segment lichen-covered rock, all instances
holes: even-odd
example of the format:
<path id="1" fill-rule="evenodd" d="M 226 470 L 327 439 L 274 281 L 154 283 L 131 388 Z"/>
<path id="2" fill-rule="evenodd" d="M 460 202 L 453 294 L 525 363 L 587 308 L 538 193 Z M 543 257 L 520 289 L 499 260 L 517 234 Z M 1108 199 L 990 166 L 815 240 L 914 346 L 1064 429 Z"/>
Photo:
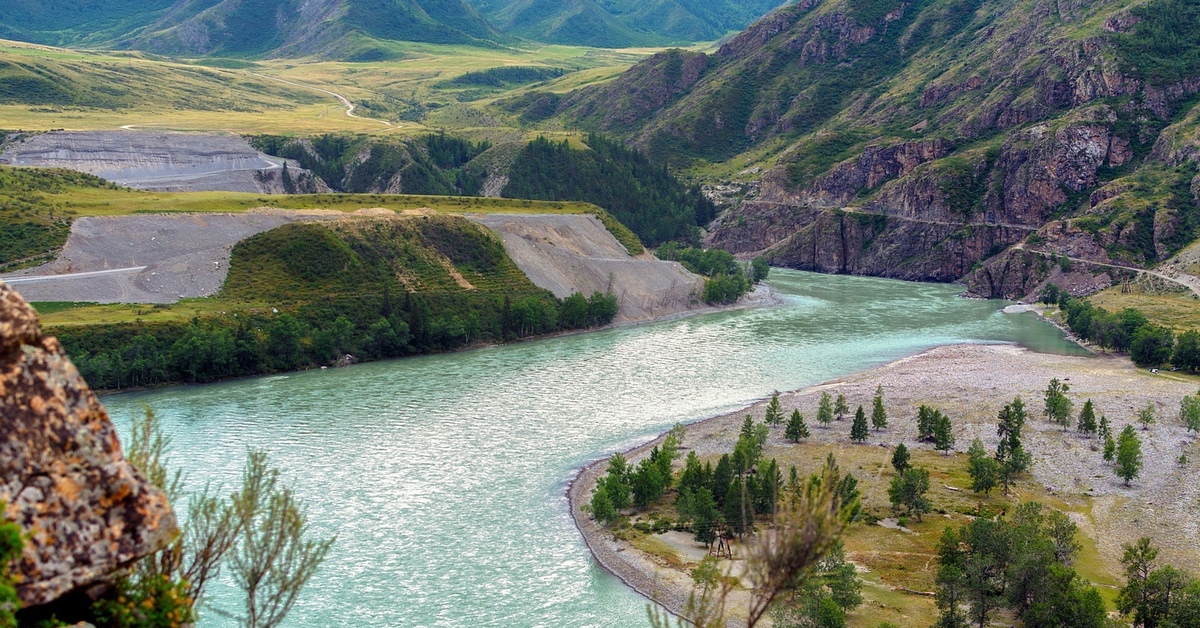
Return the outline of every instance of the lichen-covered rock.
<path id="1" fill-rule="evenodd" d="M 23 606 L 45 604 L 74 589 L 104 581 L 126 565 L 165 546 L 177 533 L 176 519 L 165 494 L 153 486 L 124 458 L 114 427 L 102 405 L 67 358 L 56 339 L 42 335 L 36 314 L 12 288 L 0 281 L 0 501 L 7 505 L 3 515 L 21 526 L 25 534 L 24 552 L 12 571 Z"/>

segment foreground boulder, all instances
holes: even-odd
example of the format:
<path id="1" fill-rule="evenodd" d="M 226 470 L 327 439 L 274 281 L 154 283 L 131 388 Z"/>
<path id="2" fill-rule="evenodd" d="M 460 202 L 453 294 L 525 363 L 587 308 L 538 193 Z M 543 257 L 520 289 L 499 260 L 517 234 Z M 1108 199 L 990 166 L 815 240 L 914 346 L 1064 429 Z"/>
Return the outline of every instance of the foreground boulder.
<path id="1" fill-rule="evenodd" d="M 0 502 L 5 503 L 4 517 L 22 526 L 25 542 L 22 556 L 12 571 L 23 607 L 44 604 L 74 590 L 110 580 L 124 566 L 165 546 L 177 533 L 176 519 L 165 493 L 151 485 L 123 456 L 115 428 L 101 404 L 64 353 L 56 338 L 42 336 L 36 313 L 16 292 L 0 281 Z"/>

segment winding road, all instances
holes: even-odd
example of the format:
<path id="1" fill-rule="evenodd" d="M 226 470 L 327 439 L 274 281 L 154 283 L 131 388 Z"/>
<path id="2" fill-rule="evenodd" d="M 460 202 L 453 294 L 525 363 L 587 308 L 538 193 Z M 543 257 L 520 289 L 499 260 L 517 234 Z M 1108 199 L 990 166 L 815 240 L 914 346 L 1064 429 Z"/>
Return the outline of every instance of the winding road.
<path id="1" fill-rule="evenodd" d="M 369 118 L 357 115 L 354 112 L 357 106 L 344 96 L 335 92 L 321 88 L 302 84 L 271 76 L 253 72 L 248 72 L 250 75 L 292 86 L 319 92 L 332 96 L 339 100 L 346 109 L 345 113 L 348 117 L 366 121 L 375 122 L 391 127 L 395 126 L 386 121 L 373 118 Z"/>

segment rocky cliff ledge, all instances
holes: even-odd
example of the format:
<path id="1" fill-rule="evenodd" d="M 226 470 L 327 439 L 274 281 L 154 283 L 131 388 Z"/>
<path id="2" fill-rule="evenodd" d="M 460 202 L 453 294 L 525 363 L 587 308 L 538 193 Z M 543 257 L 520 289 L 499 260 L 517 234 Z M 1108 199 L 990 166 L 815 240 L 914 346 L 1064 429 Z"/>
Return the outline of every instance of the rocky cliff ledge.
<path id="1" fill-rule="evenodd" d="M 23 554 L 12 570 L 23 607 L 44 604 L 74 590 L 104 582 L 128 564 L 165 546 L 177 532 L 176 519 L 165 494 L 153 486 L 123 457 L 115 428 L 101 404 L 63 352 L 56 338 L 42 336 L 37 315 L 17 293 L 0 281 L 0 501 L 6 505 L 4 516 L 22 526 L 25 543 Z"/>

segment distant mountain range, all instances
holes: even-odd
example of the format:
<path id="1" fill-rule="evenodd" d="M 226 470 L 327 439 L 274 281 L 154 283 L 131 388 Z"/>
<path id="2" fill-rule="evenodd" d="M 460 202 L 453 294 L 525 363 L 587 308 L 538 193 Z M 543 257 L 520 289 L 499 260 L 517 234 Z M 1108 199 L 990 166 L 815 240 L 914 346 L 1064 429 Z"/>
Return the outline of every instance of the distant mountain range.
<path id="1" fill-rule="evenodd" d="M 287 57 L 314 55 L 334 58 L 371 60 L 389 57 L 388 42 L 399 41 L 494 46 L 516 43 L 518 38 L 549 43 L 611 47 L 652 46 L 716 39 L 743 28 L 779 4 L 778 0 L 474 0 L 474 7 L 463 0 L 6 0 L 0 8 L 0 37 L 49 45 L 127 48 L 174 56 Z"/>
<path id="2" fill-rule="evenodd" d="M 781 4 L 780 0 L 580 0 L 471 0 L 474 6 L 491 19 L 501 30 L 535 41 L 603 47 L 658 46 L 674 43 L 716 40 L 743 28 Z"/>

